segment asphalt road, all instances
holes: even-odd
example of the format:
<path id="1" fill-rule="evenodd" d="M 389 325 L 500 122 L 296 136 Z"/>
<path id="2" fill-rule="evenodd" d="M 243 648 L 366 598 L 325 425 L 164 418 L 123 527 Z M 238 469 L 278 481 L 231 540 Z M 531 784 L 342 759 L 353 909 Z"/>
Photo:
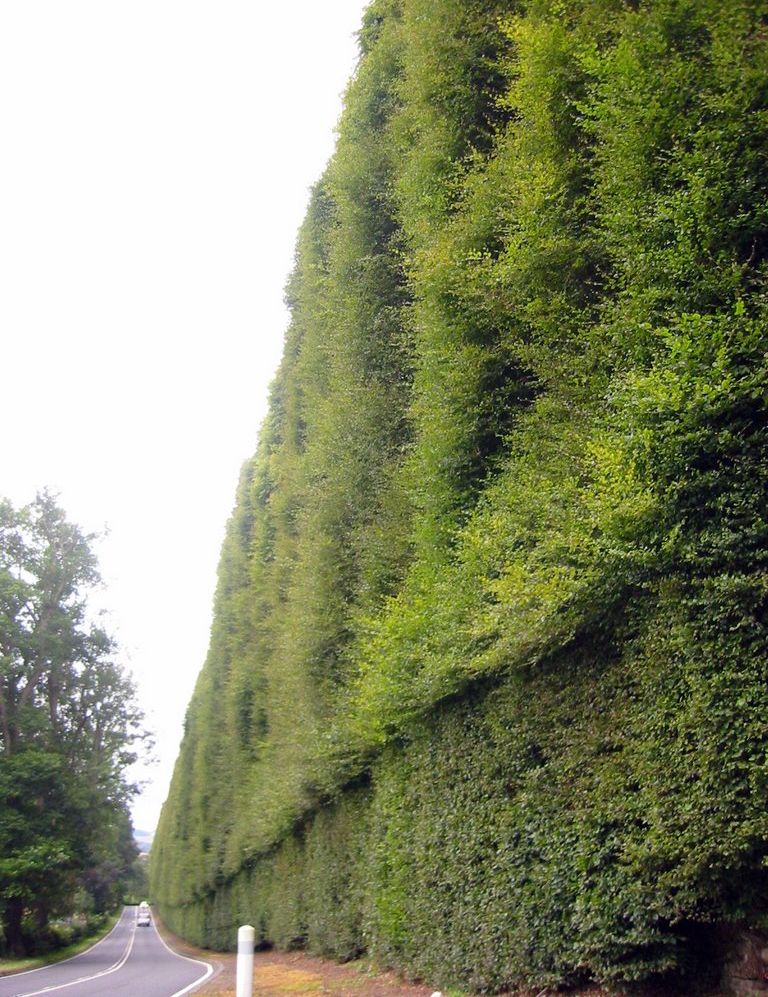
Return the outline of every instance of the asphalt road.
<path id="1" fill-rule="evenodd" d="M 136 927 L 136 907 L 126 907 L 112 932 L 89 950 L 73 958 L 51 966 L 0 978 L 0 997 L 36 997 L 43 994 L 60 995 L 64 997 L 177 997 L 190 992 L 212 973 L 212 968 L 206 963 L 186 958 L 173 953 L 161 939 L 153 924 L 149 927 Z"/>

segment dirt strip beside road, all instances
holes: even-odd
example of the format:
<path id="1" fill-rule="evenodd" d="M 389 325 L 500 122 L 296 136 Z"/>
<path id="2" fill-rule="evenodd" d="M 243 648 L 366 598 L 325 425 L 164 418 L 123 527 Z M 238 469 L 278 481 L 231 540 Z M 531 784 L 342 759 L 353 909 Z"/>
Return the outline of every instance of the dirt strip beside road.
<path id="1" fill-rule="evenodd" d="M 314 957 L 301 952 L 284 952 L 270 950 L 254 954 L 254 997 L 275 997 L 282 994 L 307 994 L 330 995 L 334 997 L 430 997 L 437 987 L 405 982 L 393 974 L 372 973 L 365 961 L 340 964 Z M 214 967 L 214 975 L 194 993 L 211 997 L 236 997 L 236 956 L 231 953 L 217 953 L 194 947 L 175 936 L 156 919 L 156 926 L 168 944 L 179 953 L 211 963 Z"/>

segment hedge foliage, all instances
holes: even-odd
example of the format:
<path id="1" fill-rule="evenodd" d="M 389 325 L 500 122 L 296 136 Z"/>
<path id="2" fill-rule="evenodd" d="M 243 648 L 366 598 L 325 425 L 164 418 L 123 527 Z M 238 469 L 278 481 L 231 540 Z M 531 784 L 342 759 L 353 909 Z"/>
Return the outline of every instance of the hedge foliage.
<path id="1" fill-rule="evenodd" d="M 238 922 L 258 923 L 263 940 L 349 958 L 362 951 L 428 979 L 483 990 L 595 980 L 621 982 L 689 971 L 704 935 L 723 923 L 763 924 L 768 882 L 767 486 L 768 2 L 746 0 L 373 0 L 360 31 L 360 62 L 348 91 L 335 155 L 313 193 L 287 294 L 292 320 L 258 451 L 245 467 L 222 555 L 210 651 L 188 710 L 185 738 L 153 851 L 153 890 L 167 923 L 199 942 L 231 946 Z"/>

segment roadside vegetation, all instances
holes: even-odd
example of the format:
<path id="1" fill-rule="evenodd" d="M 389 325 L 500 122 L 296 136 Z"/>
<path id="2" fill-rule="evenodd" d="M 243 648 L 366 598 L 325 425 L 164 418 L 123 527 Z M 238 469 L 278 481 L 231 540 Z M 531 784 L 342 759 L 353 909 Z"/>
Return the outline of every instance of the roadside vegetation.
<path id="1" fill-rule="evenodd" d="M 79 954 L 95 944 L 113 928 L 117 920 L 118 914 L 103 914 L 87 917 L 73 916 L 52 925 L 51 929 L 57 940 L 56 948 L 39 955 L 23 957 L 0 957 L 0 976 L 12 973 L 24 972 L 59 962 Z"/>
<path id="2" fill-rule="evenodd" d="M 768 3 L 760 0 L 373 0 L 360 31 L 360 62 L 347 94 L 335 155 L 313 192 L 286 295 L 293 316 L 257 453 L 244 467 L 221 558 L 210 650 L 186 715 L 185 736 L 152 854 L 152 892 L 169 927 L 196 942 L 227 949 L 239 923 L 253 922 L 264 941 L 350 960 L 365 950 L 381 964 L 471 991 L 706 977 L 729 925 L 764 927 L 768 884 L 768 572 L 768 338 Z"/>
<path id="3" fill-rule="evenodd" d="M 146 737 L 131 683 L 117 661 L 114 641 L 89 615 L 88 595 L 99 580 L 90 538 L 69 522 L 53 497 L 45 493 L 27 506 L 16 510 L 8 501 L 0 501 L 0 956 L 22 957 L 51 951 L 92 933 L 121 902 L 124 892 L 142 890 L 143 876 L 132 834 L 128 805 L 135 788 L 126 780 L 126 768 L 136 759 L 135 746 Z"/>

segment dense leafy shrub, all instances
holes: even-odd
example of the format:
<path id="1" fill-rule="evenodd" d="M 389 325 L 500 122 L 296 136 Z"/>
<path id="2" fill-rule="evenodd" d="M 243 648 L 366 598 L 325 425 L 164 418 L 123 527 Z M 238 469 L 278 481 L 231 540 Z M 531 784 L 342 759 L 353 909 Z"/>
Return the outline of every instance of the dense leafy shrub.
<path id="1" fill-rule="evenodd" d="M 691 970 L 703 934 L 726 921 L 760 925 L 766 905 L 767 637 L 768 446 L 765 281 L 768 214 L 768 5 L 762 0 L 529 0 L 374 0 L 364 17 L 359 68 L 350 86 L 336 154 L 313 194 L 287 293 L 293 317 L 258 453 L 245 468 L 223 552 L 211 648 L 188 713 L 186 735 L 153 855 L 153 888 L 169 923 L 198 941 L 231 945 L 238 921 L 252 920 L 264 941 L 350 958 L 363 950 L 419 976 L 482 990 L 597 980 L 624 982 Z"/>

